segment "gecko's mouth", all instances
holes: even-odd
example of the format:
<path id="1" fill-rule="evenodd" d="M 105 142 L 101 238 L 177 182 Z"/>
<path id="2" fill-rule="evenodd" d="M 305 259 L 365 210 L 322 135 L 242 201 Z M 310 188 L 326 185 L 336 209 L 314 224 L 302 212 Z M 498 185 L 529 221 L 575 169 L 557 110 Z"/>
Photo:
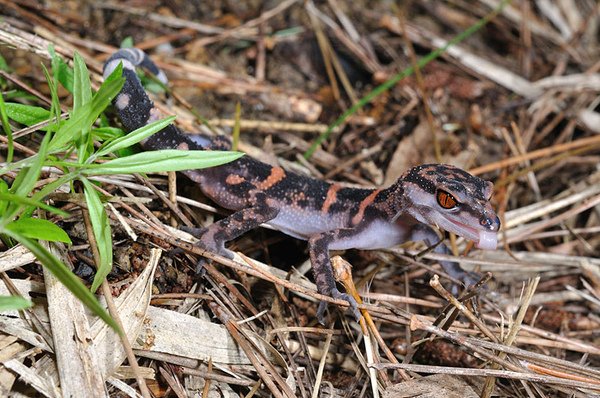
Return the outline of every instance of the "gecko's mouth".
<path id="1" fill-rule="evenodd" d="M 443 229 L 456 234 L 474 242 L 475 242 L 478 248 L 486 250 L 494 250 L 497 246 L 497 232 L 474 228 L 447 216 L 441 216 L 436 221 L 437 225 Z"/>

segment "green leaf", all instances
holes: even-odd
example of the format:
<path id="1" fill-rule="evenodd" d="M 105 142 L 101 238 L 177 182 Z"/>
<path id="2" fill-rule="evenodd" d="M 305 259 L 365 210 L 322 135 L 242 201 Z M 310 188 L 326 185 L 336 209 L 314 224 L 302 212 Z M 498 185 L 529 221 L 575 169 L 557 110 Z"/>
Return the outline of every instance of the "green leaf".
<path id="1" fill-rule="evenodd" d="M 161 130 L 170 124 L 175 120 L 175 115 L 167 118 L 152 123 L 135 130 L 124 136 L 116 139 L 101 148 L 94 154 L 94 158 L 98 158 L 135 144 Z"/>
<path id="2" fill-rule="evenodd" d="M 72 113 L 70 119 L 60 127 L 50 145 L 50 152 L 54 152 L 63 149 L 68 143 L 77 141 L 79 137 L 79 133 L 83 130 L 91 127 L 103 110 L 109 105 L 112 98 L 120 92 L 124 82 L 124 78 L 120 77 L 115 77 L 115 74 L 121 75 L 121 67 L 118 67 L 104 82 L 100 88 L 93 96 L 91 101 L 85 104 L 76 111 Z"/>
<path id="3" fill-rule="evenodd" d="M 0 220 L 5 214 L 6 210 L 8 206 L 9 200 L 8 200 L 3 196 L 8 195 L 9 195 L 9 191 L 7 183 L 2 179 L 0 179 Z"/>
<path id="4" fill-rule="evenodd" d="M 12 89 L 12 90 L 5 91 L 4 94 L 5 100 L 19 99 L 25 101 L 37 101 L 38 99 L 37 97 L 25 91 L 16 89 Z"/>
<path id="5" fill-rule="evenodd" d="M 147 92 L 149 92 L 158 95 L 162 94 L 166 92 L 164 84 L 160 82 L 153 80 L 151 80 L 156 78 L 152 75 L 149 75 L 153 78 L 151 79 L 145 78 L 147 79 L 142 79 L 142 81 L 143 85 Z"/>
<path id="6" fill-rule="evenodd" d="M 47 220 L 34 218 L 21 218 L 6 225 L 6 229 L 32 239 L 51 241 L 56 241 L 70 244 L 72 243 L 69 237 L 64 230 Z"/>
<path id="7" fill-rule="evenodd" d="M 81 180 L 84 186 L 84 192 L 94 235 L 99 252 L 100 262 L 91 289 L 94 293 L 112 269 L 112 237 L 108 217 L 98 194 L 89 180 L 82 178 Z"/>
<path id="8" fill-rule="evenodd" d="M 0 70 L 7 72 L 10 72 L 10 69 L 5 59 L 5 58 L 0 55 Z"/>
<path id="9" fill-rule="evenodd" d="M 7 114 L 9 118 L 19 123 L 27 126 L 31 126 L 33 125 L 49 119 L 51 117 L 51 113 L 47 110 L 43 108 L 35 106 L 27 105 L 16 103 L 6 103 L 5 105 Z"/>
<path id="10" fill-rule="evenodd" d="M 63 217 L 68 217 L 69 213 L 57 208 L 51 206 L 39 201 L 27 197 L 9 193 L 7 192 L 3 192 L 0 188 L 0 201 L 8 203 L 13 203 L 20 204 L 26 206 L 30 206 L 43 209 L 50 212 Z M 0 211 L 0 215 L 2 214 Z"/>
<path id="11" fill-rule="evenodd" d="M 108 77 L 104 79 L 104 81 L 103 85 L 110 84 L 111 84 L 116 81 L 124 81 L 124 79 L 122 76 L 122 72 L 123 66 L 122 68 L 122 63 L 119 63 L 115 69 Z"/>
<path id="12" fill-rule="evenodd" d="M 45 159 L 48 145 L 50 140 L 50 135 L 46 134 L 39 147 L 37 155 L 33 157 L 33 159 L 29 166 L 21 170 L 13 182 L 10 191 L 17 197 L 25 198 L 32 190 L 39 178 L 43 164 L 43 160 Z M 18 213 L 22 207 L 18 200 L 14 202 L 9 202 L 6 217 L 12 220 Z"/>
<path id="13" fill-rule="evenodd" d="M 73 111 L 78 109 L 91 100 L 92 94 L 92 90 L 90 82 L 88 70 L 82 57 L 76 51 L 73 58 L 74 64 L 74 80 L 73 103 Z"/>
<path id="14" fill-rule="evenodd" d="M 115 322 L 100 304 L 95 297 L 75 275 L 60 261 L 38 242 L 29 239 L 20 235 L 11 233 L 11 237 L 19 242 L 29 249 L 40 262 L 76 297 L 94 313 L 106 322 L 113 330 L 120 331 Z"/>
<path id="15" fill-rule="evenodd" d="M 42 63 L 42 69 L 46 78 L 51 96 L 51 106 L 50 111 L 51 115 L 53 115 L 56 120 L 60 120 L 61 113 L 60 100 L 58 96 L 58 90 L 56 82 L 56 77 L 51 77 L 45 65 Z"/>
<path id="16" fill-rule="evenodd" d="M 7 163 L 11 163 L 13 160 L 14 148 L 12 131 L 9 124 L 7 112 L 6 107 L 2 93 L 0 91 L 0 121 L 2 124 L 3 130 L 7 138 L 7 157 L 6 159 Z"/>
<path id="17" fill-rule="evenodd" d="M 54 76 L 58 82 L 70 92 L 73 93 L 74 88 L 74 73 L 72 69 L 64 62 L 63 58 L 56 54 L 53 47 L 50 45 L 49 51 L 52 60 L 51 63 Z"/>
<path id="18" fill-rule="evenodd" d="M 18 296 L 0 296 L 0 313 L 3 312 L 17 310 L 21 310 L 32 307 L 32 302 L 22 297 Z"/>
<path id="19" fill-rule="evenodd" d="M 89 77 L 89 73 L 84 61 L 80 55 L 75 51 L 74 58 L 74 69 L 73 114 L 81 109 L 91 101 L 92 94 L 92 90 Z M 93 151 L 93 143 L 91 140 L 90 131 L 91 125 L 82 127 L 80 141 L 79 139 L 77 153 L 79 161 L 82 163 L 86 160 Z"/>
<path id="20" fill-rule="evenodd" d="M 203 151 L 162 150 L 158 151 L 144 152 L 121 158 L 114 159 L 102 164 L 89 164 L 81 173 L 87 175 L 122 174 L 176 171 L 198 169 L 216 166 L 233 161 L 244 155 L 243 153 L 227 151 Z"/>
<path id="21" fill-rule="evenodd" d="M 4 57 L 0 54 L 0 70 L 7 72 L 10 72 L 10 69 Z M 0 85 L 3 90 L 6 89 L 7 83 L 5 78 L 1 77 L 0 78 Z"/>
<path id="22" fill-rule="evenodd" d="M 121 129 L 113 127 L 100 127 L 92 129 L 92 133 L 94 138 L 102 141 L 116 139 L 121 137 L 126 134 Z"/>

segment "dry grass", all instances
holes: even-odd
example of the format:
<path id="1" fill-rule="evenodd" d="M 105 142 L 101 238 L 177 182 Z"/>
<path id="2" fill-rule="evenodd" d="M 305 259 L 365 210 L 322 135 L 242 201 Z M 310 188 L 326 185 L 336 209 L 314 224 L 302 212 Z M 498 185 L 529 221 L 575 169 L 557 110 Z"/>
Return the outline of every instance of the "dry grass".
<path id="1" fill-rule="evenodd" d="M 0 0 L 4 20 L 0 24 L 1 54 L 13 69 L 2 73 L 10 88 L 32 92 L 35 104 L 48 107 L 48 91 L 38 62 L 46 60 L 48 43 L 69 60 L 75 50 L 82 54 L 98 82 L 102 62 L 127 35 L 152 55 L 170 78 L 174 98 L 157 104 L 186 130 L 201 130 L 196 114 L 208 119 L 214 129 L 230 130 L 237 101 L 242 105 L 240 149 L 258 158 L 315 176 L 367 187 L 391 183 L 410 165 L 434 161 L 456 164 L 496 183 L 494 202 L 503 223 L 499 250 L 484 253 L 451 236 L 454 257 L 424 252 L 414 244 L 384 252 L 349 252 L 354 282 L 363 298 L 363 320 L 359 325 L 335 309 L 331 313 L 326 328 L 315 323 L 316 300 L 322 299 L 308 278 L 307 253 L 295 240 L 263 228 L 230 244 L 241 255 L 233 261 L 201 251 L 174 225 L 210 223 L 215 209 L 182 179 L 176 182 L 163 176 L 98 178 L 111 202 L 107 210 L 113 223 L 117 269 L 109 283 L 141 368 L 124 367 L 125 351 L 101 322 L 70 318 L 78 305 L 34 265 L 34 258 L 20 247 L 0 247 L 0 269 L 9 290 L 60 302 L 58 310 L 41 299 L 19 319 L 8 313 L 0 316 L 0 394 L 53 395 L 79 389 L 101 396 L 105 385 L 110 396 L 131 395 L 141 375 L 153 396 L 399 397 L 419 393 L 445 397 L 445 388 L 462 396 L 585 397 L 600 393 L 599 355 L 600 305 L 600 180 L 599 46 L 600 10 L 593 0 L 534 1 L 516 0 L 482 29 L 350 117 L 308 161 L 300 156 L 336 117 L 380 83 L 469 27 L 497 6 L 498 0 L 419 1 L 392 8 L 392 2 L 351 1 L 301 2 L 223 2 L 114 3 Z M 58 192 L 48 199 L 70 211 L 73 217 L 62 224 L 76 243 L 58 254 L 83 269 L 91 262 L 90 246 L 81 225 L 80 199 Z M 456 300 L 430 272 L 441 273 L 435 261 L 449 258 L 494 279 Z M 34 153 L 39 136 L 33 129 L 23 129 L 16 149 L 18 157 Z M 70 355 L 91 358 L 79 371 L 87 387 L 62 373 Z M 214 260 L 198 285 L 194 277 L 195 253 Z M 183 247 L 186 255 L 168 255 L 150 248 L 169 249 Z M 62 349 L 76 340 L 80 345 L 70 354 Z M 77 326 L 65 334 L 62 324 Z M 422 375 L 444 373 L 443 378 Z"/>

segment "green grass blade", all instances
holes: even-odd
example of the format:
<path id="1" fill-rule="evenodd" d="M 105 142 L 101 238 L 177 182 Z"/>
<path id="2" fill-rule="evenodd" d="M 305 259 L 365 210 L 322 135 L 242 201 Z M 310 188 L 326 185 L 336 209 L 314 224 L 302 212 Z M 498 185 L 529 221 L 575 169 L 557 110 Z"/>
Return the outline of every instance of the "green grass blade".
<path id="1" fill-rule="evenodd" d="M 76 51 L 73 58 L 74 64 L 74 75 L 73 98 L 73 112 L 78 112 L 80 109 L 85 108 L 86 104 L 90 103 L 92 96 L 92 88 L 90 83 L 89 72 L 81 56 Z M 78 140 L 78 148 L 77 153 L 79 161 L 82 163 L 87 160 L 94 149 L 90 134 L 91 124 L 85 126 L 82 128 L 80 137 Z"/>
<path id="2" fill-rule="evenodd" d="M 0 179 L 0 221 L 6 213 L 6 211 L 11 200 L 7 198 L 2 195 L 9 195 L 9 191 L 8 184 L 2 179 Z"/>
<path id="3" fill-rule="evenodd" d="M 92 128 L 92 133 L 95 139 L 102 141 L 106 141 L 113 140 L 120 138 L 126 135 L 121 129 L 114 127 L 110 127 L 106 126 L 104 127 Z"/>
<path id="4" fill-rule="evenodd" d="M 24 167 L 27 167 L 37 156 L 38 155 L 34 155 L 30 157 L 19 161 L 10 163 L 5 163 L 4 167 L 0 167 L 0 176 L 4 176 L 3 175 L 12 171 L 18 170 Z"/>
<path id="5" fill-rule="evenodd" d="M 116 139 L 112 141 L 105 146 L 99 149 L 93 156 L 92 160 L 128 147 L 135 144 L 161 130 L 165 127 L 169 125 L 175 120 L 176 116 L 172 116 L 152 123 L 135 130 L 122 137 Z"/>
<path id="6" fill-rule="evenodd" d="M 8 311 L 21 310 L 32 307 L 32 302 L 22 297 L 18 296 L 0 296 L 0 313 Z"/>
<path id="7" fill-rule="evenodd" d="M 85 178 L 81 178 L 84 188 L 84 193 L 89 213 L 94 235 L 99 252 L 100 262 L 91 289 L 94 293 L 104 280 L 112 268 L 112 255 L 113 257 L 111 231 L 107 215 L 98 193 L 94 188 L 92 183 Z"/>
<path id="8" fill-rule="evenodd" d="M 46 134 L 43 139 L 38 150 L 38 154 L 34 157 L 29 167 L 22 169 L 14 180 L 10 190 L 16 197 L 21 197 L 26 198 L 33 189 L 39 178 L 47 150 L 50 139 L 50 135 Z M 10 202 L 5 217 L 10 220 L 14 218 L 22 207 L 18 202 Z"/>
<path id="9" fill-rule="evenodd" d="M 68 268 L 45 248 L 36 241 L 27 238 L 20 235 L 11 233 L 10 236 L 28 248 L 41 263 L 76 297 L 95 314 L 115 330 L 119 330 L 115 322 L 100 304 L 94 295 L 86 287 L 77 276 L 72 273 Z"/>
<path id="10" fill-rule="evenodd" d="M 55 79 L 66 89 L 72 94 L 74 90 L 74 73 L 72 69 L 68 66 L 60 56 L 55 53 L 54 48 L 50 45 L 49 51 L 51 58 L 52 71 L 53 71 Z"/>
<path id="11" fill-rule="evenodd" d="M 12 131 L 9 124 L 6 106 L 2 93 L 0 91 L 0 121 L 2 124 L 3 130 L 7 138 L 7 157 L 6 159 L 7 163 L 11 163 L 13 160 L 14 152 L 14 148 Z"/>
<path id="12" fill-rule="evenodd" d="M 53 115 L 56 120 L 59 122 L 61 113 L 60 100 L 58 96 L 58 90 L 56 82 L 56 79 L 51 77 L 47 69 L 43 63 L 42 65 L 42 69 L 46 78 L 51 96 L 51 103 L 50 114 Z"/>
<path id="13" fill-rule="evenodd" d="M 339 126 L 350 116 L 369 103 L 375 98 L 392 87 L 404 78 L 413 74 L 415 67 L 411 66 L 397 74 L 385 82 L 375 88 L 347 110 L 337 119 L 316 139 L 308 150 L 302 155 L 308 160 L 324 141 L 326 141 L 335 128 Z M 433 51 L 421 59 L 417 63 L 417 67 L 421 69 L 430 62 L 442 55 L 448 48 L 461 42 L 472 35 L 484 26 L 500 12 L 511 0 L 503 0 L 497 8 L 487 15 L 449 41 L 446 45 Z"/>
<path id="14" fill-rule="evenodd" d="M 170 150 L 162 150 L 160 151 L 144 152 L 125 157 L 115 159 L 102 164 L 95 164 L 89 165 L 81 171 L 82 174 L 87 175 L 121 174 L 178 171 L 211 167 L 227 163 L 242 157 L 244 153 L 225 151 L 192 151 Z"/>
<path id="15" fill-rule="evenodd" d="M 92 90 L 89 76 L 89 72 L 82 57 L 76 51 L 73 58 L 74 64 L 73 74 L 74 72 L 73 97 L 73 110 L 76 110 L 82 107 L 92 99 Z"/>
<path id="16" fill-rule="evenodd" d="M 68 217 L 69 213 L 57 208 L 53 207 L 33 198 L 18 195 L 7 192 L 0 192 L 0 201 L 14 203 L 29 207 L 29 206 L 43 209 L 54 214 L 58 215 L 62 217 Z"/>
<path id="17" fill-rule="evenodd" d="M 71 142 L 76 142 L 80 137 L 80 132 L 91 127 L 103 110 L 109 105 L 112 98 L 120 92 L 124 82 L 124 78 L 115 78 L 111 79 L 106 79 L 98 91 L 93 96 L 90 102 L 87 103 L 72 113 L 70 119 L 60 127 L 50 144 L 50 151 L 53 152 L 61 150 Z"/>

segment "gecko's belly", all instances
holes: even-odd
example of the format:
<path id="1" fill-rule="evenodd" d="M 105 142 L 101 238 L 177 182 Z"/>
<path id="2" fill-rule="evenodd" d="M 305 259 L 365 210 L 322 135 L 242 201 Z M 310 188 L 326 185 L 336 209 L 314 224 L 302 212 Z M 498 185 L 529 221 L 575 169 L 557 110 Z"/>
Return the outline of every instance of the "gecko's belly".
<path id="1" fill-rule="evenodd" d="M 333 250 L 342 250 L 352 248 L 370 250 L 376 249 L 389 248 L 406 241 L 410 232 L 402 224 L 392 223 L 382 220 L 375 220 L 365 227 L 361 229 L 357 229 L 356 233 L 329 244 L 329 248 Z"/>
<path id="2" fill-rule="evenodd" d="M 320 233 L 345 227 L 347 222 L 347 217 L 342 215 L 333 215 L 323 214 L 322 212 L 313 210 L 300 210 L 292 208 L 283 207 L 275 219 L 268 221 L 268 224 L 289 235 L 300 239 L 307 240 L 312 236 Z"/>
<path id="3" fill-rule="evenodd" d="M 348 217 L 342 214 L 334 215 L 329 215 L 316 211 L 299 211 L 287 208 L 283 208 L 275 219 L 271 220 L 268 224 L 289 235 L 300 239 L 307 240 L 312 236 L 325 232 L 349 227 Z M 402 224 L 388 222 L 381 220 L 376 220 L 363 228 L 356 228 L 355 233 L 351 229 L 345 230 L 344 237 L 330 243 L 329 248 L 333 250 L 342 250 L 354 248 L 359 249 L 379 249 L 392 247 L 406 240 L 409 233 L 408 229 Z"/>

